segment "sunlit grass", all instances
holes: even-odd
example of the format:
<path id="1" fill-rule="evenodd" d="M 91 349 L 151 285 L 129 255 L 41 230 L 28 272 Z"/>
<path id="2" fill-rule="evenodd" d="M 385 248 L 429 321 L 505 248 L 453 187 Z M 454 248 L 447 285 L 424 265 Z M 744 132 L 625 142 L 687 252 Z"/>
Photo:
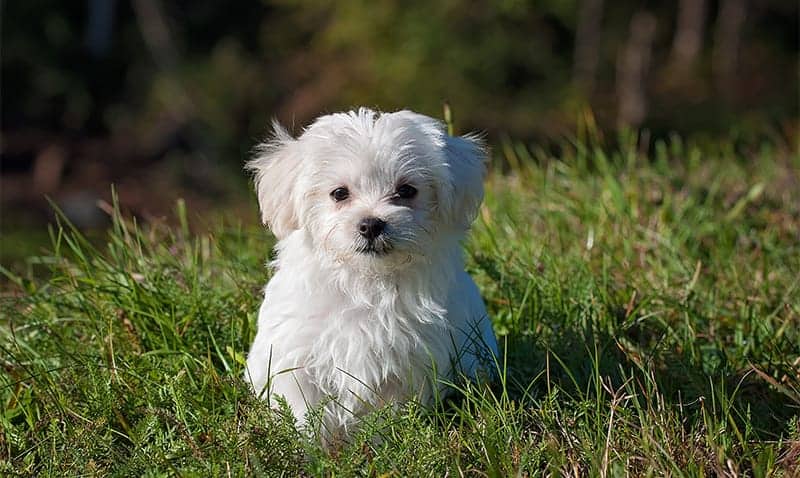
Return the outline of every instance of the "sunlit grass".
<path id="1" fill-rule="evenodd" d="M 189 233 L 190 214 L 178 205 L 178 228 L 142 227 L 117 215 L 105 246 L 98 247 L 65 224 L 51 228 L 52 253 L 35 260 L 51 268 L 46 279 L 10 274 L 0 321 L 0 400 L 0 472 L 42 476 L 87 474 L 224 476 L 259 475 L 520 476 L 529 475 L 598 476 L 795 476 L 800 458 L 800 198 L 797 157 L 767 146 L 755 151 L 734 151 L 733 145 L 702 152 L 677 140 L 658 144 L 645 156 L 633 138 L 623 137 L 612 151 L 587 136 L 555 153 L 536 152 L 510 141 L 496 150 L 500 160 L 488 180 L 486 201 L 467 247 L 468 266 L 482 290 L 504 350 L 498 381 L 490 386 L 463 385 L 455 397 L 426 410 L 413 404 L 400 410 L 381 410 L 368 417 L 354 440 L 330 454 L 294 430 L 289 413 L 274 412 L 251 395 L 240 379 L 244 355 L 252 338 L 271 243 L 265 230 L 221 225 L 202 235 Z"/>

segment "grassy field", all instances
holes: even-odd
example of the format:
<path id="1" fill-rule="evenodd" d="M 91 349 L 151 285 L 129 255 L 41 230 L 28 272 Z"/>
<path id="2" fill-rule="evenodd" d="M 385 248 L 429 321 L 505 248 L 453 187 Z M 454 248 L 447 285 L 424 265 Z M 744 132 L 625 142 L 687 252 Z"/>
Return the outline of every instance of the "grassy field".
<path id="1" fill-rule="evenodd" d="M 456 397 L 427 410 L 414 404 L 397 411 L 383 410 L 366 419 L 362 431 L 350 444 L 330 454 L 294 430 L 289 413 L 274 412 L 251 396 L 241 380 L 243 357 L 251 340 L 272 241 L 263 229 L 222 224 L 201 235 L 189 233 L 193 215 L 177 207 L 178 227 L 142 226 L 118 215 L 103 247 L 97 247 L 67 226 L 52 228 L 52 253 L 29 260 L 46 278 L 9 273 L 0 322 L 0 474 L 48 476 L 102 475 L 127 476 L 603 476 L 799 476 L 800 452 L 800 160 L 778 147 L 725 144 L 700 150 L 675 139 L 640 152 L 634 138 L 622 137 L 612 149 L 590 140 L 570 142 L 555 152 L 531 151 L 511 141 L 496 148 L 497 165 L 488 180 L 486 201 L 467 247 L 468 267 L 483 292 L 504 350 L 501 379 L 490 386 L 465 386 Z"/>

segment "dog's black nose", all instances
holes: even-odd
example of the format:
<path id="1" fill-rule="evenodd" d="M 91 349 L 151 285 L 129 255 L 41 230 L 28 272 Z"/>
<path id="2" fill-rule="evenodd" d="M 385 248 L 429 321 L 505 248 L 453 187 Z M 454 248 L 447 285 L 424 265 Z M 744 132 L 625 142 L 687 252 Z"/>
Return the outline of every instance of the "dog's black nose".
<path id="1" fill-rule="evenodd" d="M 383 220 L 373 217 L 369 217 L 361 220 L 358 225 L 358 229 L 361 235 L 367 239 L 372 240 L 379 236 L 383 231 L 386 224 Z"/>

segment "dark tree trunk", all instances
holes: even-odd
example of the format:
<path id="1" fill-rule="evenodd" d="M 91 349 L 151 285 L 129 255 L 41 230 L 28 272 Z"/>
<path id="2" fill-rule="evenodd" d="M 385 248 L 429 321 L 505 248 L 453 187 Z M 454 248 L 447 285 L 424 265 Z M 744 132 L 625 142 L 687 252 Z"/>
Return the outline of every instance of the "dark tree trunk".
<path id="1" fill-rule="evenodd" d="M 650 64 L 652 45 L 658 22 L 652 13 L 645 11 L 638 11 L 631 20 L 629 37 L 618 56 L 616 86 L 618 101 L 618 124 L 622 126 L 639 127 L 645 119 L 647 112 L 646 80 Z"/>
<path id="2" fill-rule="evenodd" d="M 690 72 L 695 64 L 703 46 L 704 27 L 707 7 L 706 0 L 680 0 L 677 21 L 672 47 L 671 60 L 674 71 L 680 75 L 685 75 Z"/>
<path id="3" fill-rule="evenodd" d="M 738 64 L 738 56 L 744 23 L 746 18 L 746 7 L 745 0 L 722 0 L 717 20 L 712 65 L 716 85 L 723 97 L 730 101 L 733 97 L 735 80 Z"/>
<path id="4" fill-rule="evenodd" d="M 600 50 L 601 27 L 603 12 L 603 0 L 584 0 L 581 4 L 575 38 L 575 43 L 573 73 L 573 81 L 588 96 L 592 93 L 594 85 Z"/>

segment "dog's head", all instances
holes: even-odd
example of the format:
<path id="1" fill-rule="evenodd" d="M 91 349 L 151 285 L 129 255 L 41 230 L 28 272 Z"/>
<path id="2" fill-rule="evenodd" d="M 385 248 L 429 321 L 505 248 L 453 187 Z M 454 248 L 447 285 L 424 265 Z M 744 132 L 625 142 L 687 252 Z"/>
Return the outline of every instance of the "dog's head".
<path id="1" fill-rule="evenodd" d="M 482 143 L 475 137 L 452 137 L 447 134 L 443 124 L 429 117 L 408 111 L 382 114 L 363 108 L 357 111 L 327 115 L 319 118 L 298 137 L 294 138 L 276 123 L 273 139 L 259 146 L 257 156 L 247 164 L 255 175 L 255 184 L 263 219 L 279 240 L 297 231 L 304 231 L 313 242 L 315 248 L 340 263 L 374 264 L 378 263 L 404 264 L 435 251 L 437 242 L 461 237 L 474 219 L 482 199 L 485 153 Z"/>

